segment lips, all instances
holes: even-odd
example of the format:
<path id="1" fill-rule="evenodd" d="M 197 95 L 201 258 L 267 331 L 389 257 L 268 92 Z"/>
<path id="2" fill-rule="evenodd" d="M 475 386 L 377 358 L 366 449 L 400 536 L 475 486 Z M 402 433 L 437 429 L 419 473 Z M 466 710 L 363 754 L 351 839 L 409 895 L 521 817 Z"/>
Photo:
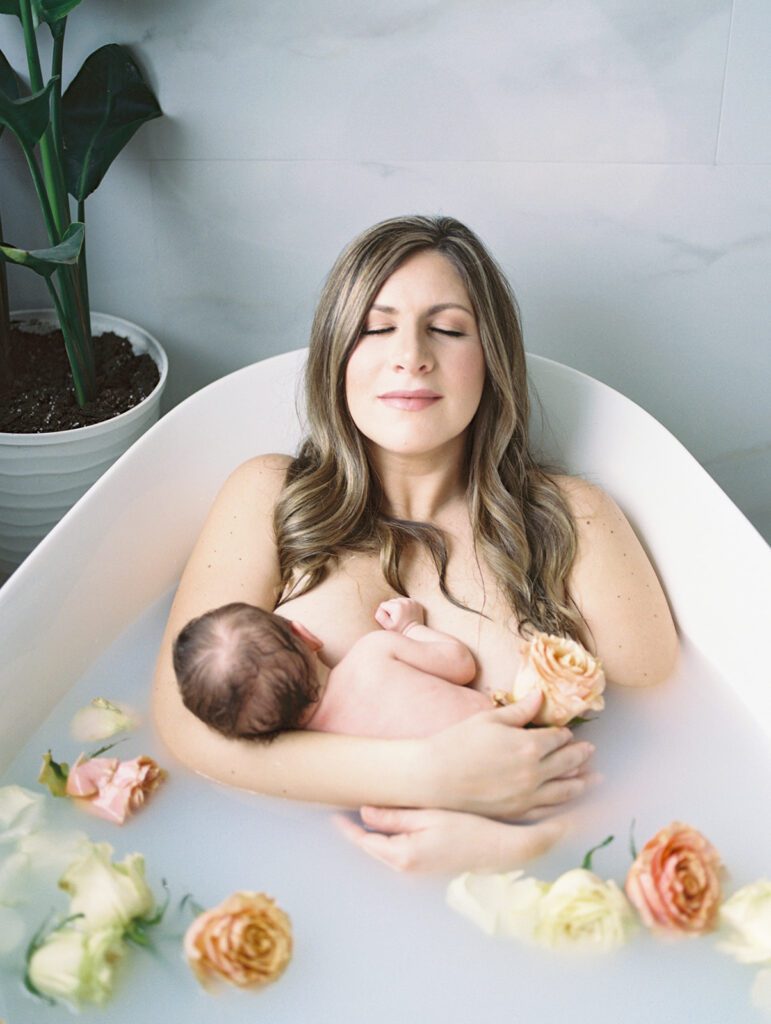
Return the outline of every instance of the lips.
<path id="1" fill-rule="evenodd" d="M 419 411 L 430 407 L 443 397 L 432 390 L 422 389 L 415 390 L 401 390 L 388 392 L 378 396 L 379 401 L 390 407 L 408 411 Z"/>

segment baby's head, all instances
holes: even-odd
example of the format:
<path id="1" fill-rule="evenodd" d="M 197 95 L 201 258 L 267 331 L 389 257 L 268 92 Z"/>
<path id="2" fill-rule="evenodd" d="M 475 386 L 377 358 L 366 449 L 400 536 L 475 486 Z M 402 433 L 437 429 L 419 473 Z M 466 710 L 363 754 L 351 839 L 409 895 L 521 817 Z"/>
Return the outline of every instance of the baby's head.
<path id="1" fill-rule="evenodd" d="M 321 647 L 321 642 L 302 626 L 248 604 L 233 603 L 212 610 L 188 622 L 176 639 L 173 650 L 173 662 L 184 705 L 208 725 L 230 737 L 269 740 L 285 730 L 299 728 L 307 710 L 320 697 L 315 652 Z"/>

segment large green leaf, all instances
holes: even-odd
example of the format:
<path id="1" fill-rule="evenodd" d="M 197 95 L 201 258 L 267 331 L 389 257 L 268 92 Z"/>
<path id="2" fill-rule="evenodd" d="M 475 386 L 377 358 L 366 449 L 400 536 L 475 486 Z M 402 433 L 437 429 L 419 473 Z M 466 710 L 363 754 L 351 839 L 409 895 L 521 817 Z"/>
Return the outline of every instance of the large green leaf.
<path id="1" fill-rule="evenodd" d="M 8 125 L 23 145 L 30 149 L 35 145 L 47 128 L 50 117 L 50 105 L 49 94 L 57 78 L 52 78 L 43 89 L 27 97 L 15 99 L 7 93 L 4 87 L 0 85 L 0 124 Z"/>
<path id="2" fill-rule="evenodd" d="M 0 260 L 28 267 L 44 277 L 48 277 L 64 265 L 73 265 L 77 263 L 84 237 L 84 224 L 75 221 L 67 229 L 61 242 L 56 247 L 29 251 L 22 250 L 6 245 L 0 245 Z"/>
<path id="3" fill-rule="evenodd" d="M 35 16 L 39 22 L 45 22 L 51 24 L 64 18 L 77 6 L 80 4 L 81 0 L 32 0 L 32 7 Z"/>
<path id="4" fill-rule="evenodd" d="M 81 0 L 32 0 L 32 8 L 33 18 L 36 24 L 43 22 L 51 24 L 64 18 L 76 7 L 80 4 Z M 13 14 L 21 19 L 20 0 L 0 0 L 0 14 Z"/>
<path id="5" fill-rule="evenodd" d="M 0 50 L 0 92 L 4 93 L 10 100 L 16 100 L 20 98 L 21 94 L 19 87 L 19 80 L 13 68 L 7 60 L 4 54 Z M 4 129 L 4 124 L 0 123 L 0 137 Z"/>
<path id="6" fill-rule="evenodd" d="M 65 93 L 62 103 L 62 129 L 65 178 L 68 191 L 80 202 L 96 189 L 114 159 L 144 122 L 160 116 L 162 112 L 152 92 L 144 81 L 140 70 L 126 49 L 116 44 L 109 44 L 97 50 L 88 57 Z"/>

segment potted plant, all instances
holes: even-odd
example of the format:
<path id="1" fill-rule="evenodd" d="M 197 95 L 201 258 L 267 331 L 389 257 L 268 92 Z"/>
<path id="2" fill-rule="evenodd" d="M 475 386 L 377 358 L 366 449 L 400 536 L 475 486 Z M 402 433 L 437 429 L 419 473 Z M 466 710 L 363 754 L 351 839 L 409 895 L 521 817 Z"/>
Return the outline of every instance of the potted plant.
<path id="1" fill-rule="evenodd" d="M 16 138 L 26 159 L 48 237 L 48 247 L 24 250 L 5 239 L 0 219 L 0 577 L 13 569 L 96 478 L 157 418 L 168 360 L 158 342 L 134 324 L 91 312 L 86 263 L 85 199 L 97 188 L 113 160 L 143 123 L 163 113 L 135 61 L 125 48 L 111 43 L 90 54 L 65 92 L 62 88 L 62 55 L 68 16 L 81 0 L 0 0 L 0 14 L 19 19 L 25 47 L 29 89 L 0 50 L 0 132 L 7 127 Z M 5 263 L 23 265 L 44 278 L 53 310 L 10 312 Z M 44 26 L 52 38 L 51 74 L 45 82 L 43 76 L 36 32 Z"/>

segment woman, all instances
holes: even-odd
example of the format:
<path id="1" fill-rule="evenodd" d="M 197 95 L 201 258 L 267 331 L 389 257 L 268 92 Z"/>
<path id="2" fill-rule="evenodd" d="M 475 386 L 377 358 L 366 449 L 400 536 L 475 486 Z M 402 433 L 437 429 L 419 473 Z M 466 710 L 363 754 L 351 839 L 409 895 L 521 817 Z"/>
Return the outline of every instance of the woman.
<path id="1" fill-rule="evenodd" d="M 218 495 L 180 582 L 163 641 L 156 674 L 155 713 L 160 732 L 176 757 L 209 777 L 260 792 L 359 808 L 372 833 L 346 821 L 349 838 L 394 867 L 415 869 L 508 868 L 548 848 L 561 833 L 564 816 L 553 814 L 586 790 L 591 744 L 574 741 L 569 729 L 523 729 L 537 711 L 539 698 L 484 712 L 423 740 L 378 740 L 295 731 L 266 746 L 225 739 L 207 729 L 181 703 L 171 666 L 170 643 L 189 618 L 230 601 L 246 601 L 298 620 L 322 639 L 328 663 L 334 665 L 373 624 L 373 610 L 386 598 L 406 594 L 424 605 L 427 623 L 466 642 L 478 661 L 477 688 L 487 691 L 510 686 L 517 667 L 519 638 L 534 629 L 571 634 L 602 659 L 609 681 L 629 685 L 655 683 L 671 673 L 678 652 L 675 629 L 657 577 L 622 512 L 598 487 L 539 467 L 528 451 L 528 406 L 524 352 L 516 303 L 501 270 L 473 233 L 452 218 L 403 217 L 380 222 L 348 245 L 328 276 L 313 323 L 306 377 L 308 435 L 296 459 L 281 455 L 258 456 L 236 469 Z"/>

